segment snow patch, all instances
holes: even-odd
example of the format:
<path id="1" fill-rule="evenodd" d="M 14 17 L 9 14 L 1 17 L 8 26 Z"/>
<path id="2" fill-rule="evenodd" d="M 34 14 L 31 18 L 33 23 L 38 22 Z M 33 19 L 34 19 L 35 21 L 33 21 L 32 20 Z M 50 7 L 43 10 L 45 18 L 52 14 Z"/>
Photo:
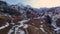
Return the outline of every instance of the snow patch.
<path id="1" fill-rule="evenodd" d="M 0 30 L 5 28 L 9 26 L 9 25 L 8 21 L 5 25 L 0 27 Z"/>
<path id="2" fill-rule="evenodd" d="M 28 26 L 26 25 L 24 25 L 24 23 L 30 21 L 28 20 L 24 20 L 17 22 L 20 23 L 20 27 L 24 26 Z"/>
<path id="3" fill-rule="evenodd" d="M 23 28 L 28 28 L 28 25 L 26 24 L 25 23 Z"/>
<path id="4" fill-rule="evenodd" d="M 40 29 L 47 34 L 47 32 L 41 27 Z"/>

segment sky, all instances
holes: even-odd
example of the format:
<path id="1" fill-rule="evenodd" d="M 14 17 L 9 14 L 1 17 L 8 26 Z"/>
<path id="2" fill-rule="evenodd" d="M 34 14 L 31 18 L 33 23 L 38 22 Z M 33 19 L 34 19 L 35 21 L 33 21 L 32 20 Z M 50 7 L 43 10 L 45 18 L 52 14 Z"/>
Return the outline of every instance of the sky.
<path id="1" fill-rule="evenodd" d="M 30 4 L 31 0 L 30 1 L 26 0 L 2 0 L 5 1 L 10 4 L 16 4 L 20 3 L 25 4 Z"/>
<path id="2" fill-rule="evenodd" d="M 5 0 L 6 2 L 10 4 L 14 4 L 21 3 L 25 5 L 29 5 L 35 8 L 46 7 L 51 8 L 49 7 L 53 7 L 60 6 L 60 0 Z"/>

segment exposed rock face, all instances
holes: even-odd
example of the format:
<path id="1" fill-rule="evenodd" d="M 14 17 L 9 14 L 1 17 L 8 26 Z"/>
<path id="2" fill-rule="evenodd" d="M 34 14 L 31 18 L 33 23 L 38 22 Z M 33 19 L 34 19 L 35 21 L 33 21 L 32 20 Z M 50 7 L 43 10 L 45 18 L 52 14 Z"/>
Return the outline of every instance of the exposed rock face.
<path id="1" fill-rule="evenodd" d="M 59 17 L 56 21 L 58 27 L 59 26 L 60 28 L 60 19 Z"/>

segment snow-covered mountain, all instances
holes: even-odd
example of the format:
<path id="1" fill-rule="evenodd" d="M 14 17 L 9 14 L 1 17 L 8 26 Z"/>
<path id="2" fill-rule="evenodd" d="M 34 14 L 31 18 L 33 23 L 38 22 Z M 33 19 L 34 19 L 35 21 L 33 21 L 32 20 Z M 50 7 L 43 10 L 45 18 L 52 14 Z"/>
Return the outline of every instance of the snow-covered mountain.
<path id="1" fill-rule="evenodd" d="M 46 8 L 39 8 L 41 9 L 34 8 L 30 6 L 29 5 L 25 6 L 21 4 L 14 5 L 10 5 L 3 1 L 0 1 L 0 34 L 59 34 L 60 32 L 60 7 Z"/>

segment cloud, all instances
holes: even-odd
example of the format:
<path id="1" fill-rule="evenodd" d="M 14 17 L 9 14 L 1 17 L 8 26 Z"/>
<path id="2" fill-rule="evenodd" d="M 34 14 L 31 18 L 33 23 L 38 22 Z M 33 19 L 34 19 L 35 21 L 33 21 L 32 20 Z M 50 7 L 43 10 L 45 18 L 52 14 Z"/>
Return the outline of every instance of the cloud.
<path id="1" fill-rule="evenodd" d="M 31 6 L 36 7 L 34 8 L 45 7 L 51 7 L 60 6 L 60 0 L 32 0 Z"/>

